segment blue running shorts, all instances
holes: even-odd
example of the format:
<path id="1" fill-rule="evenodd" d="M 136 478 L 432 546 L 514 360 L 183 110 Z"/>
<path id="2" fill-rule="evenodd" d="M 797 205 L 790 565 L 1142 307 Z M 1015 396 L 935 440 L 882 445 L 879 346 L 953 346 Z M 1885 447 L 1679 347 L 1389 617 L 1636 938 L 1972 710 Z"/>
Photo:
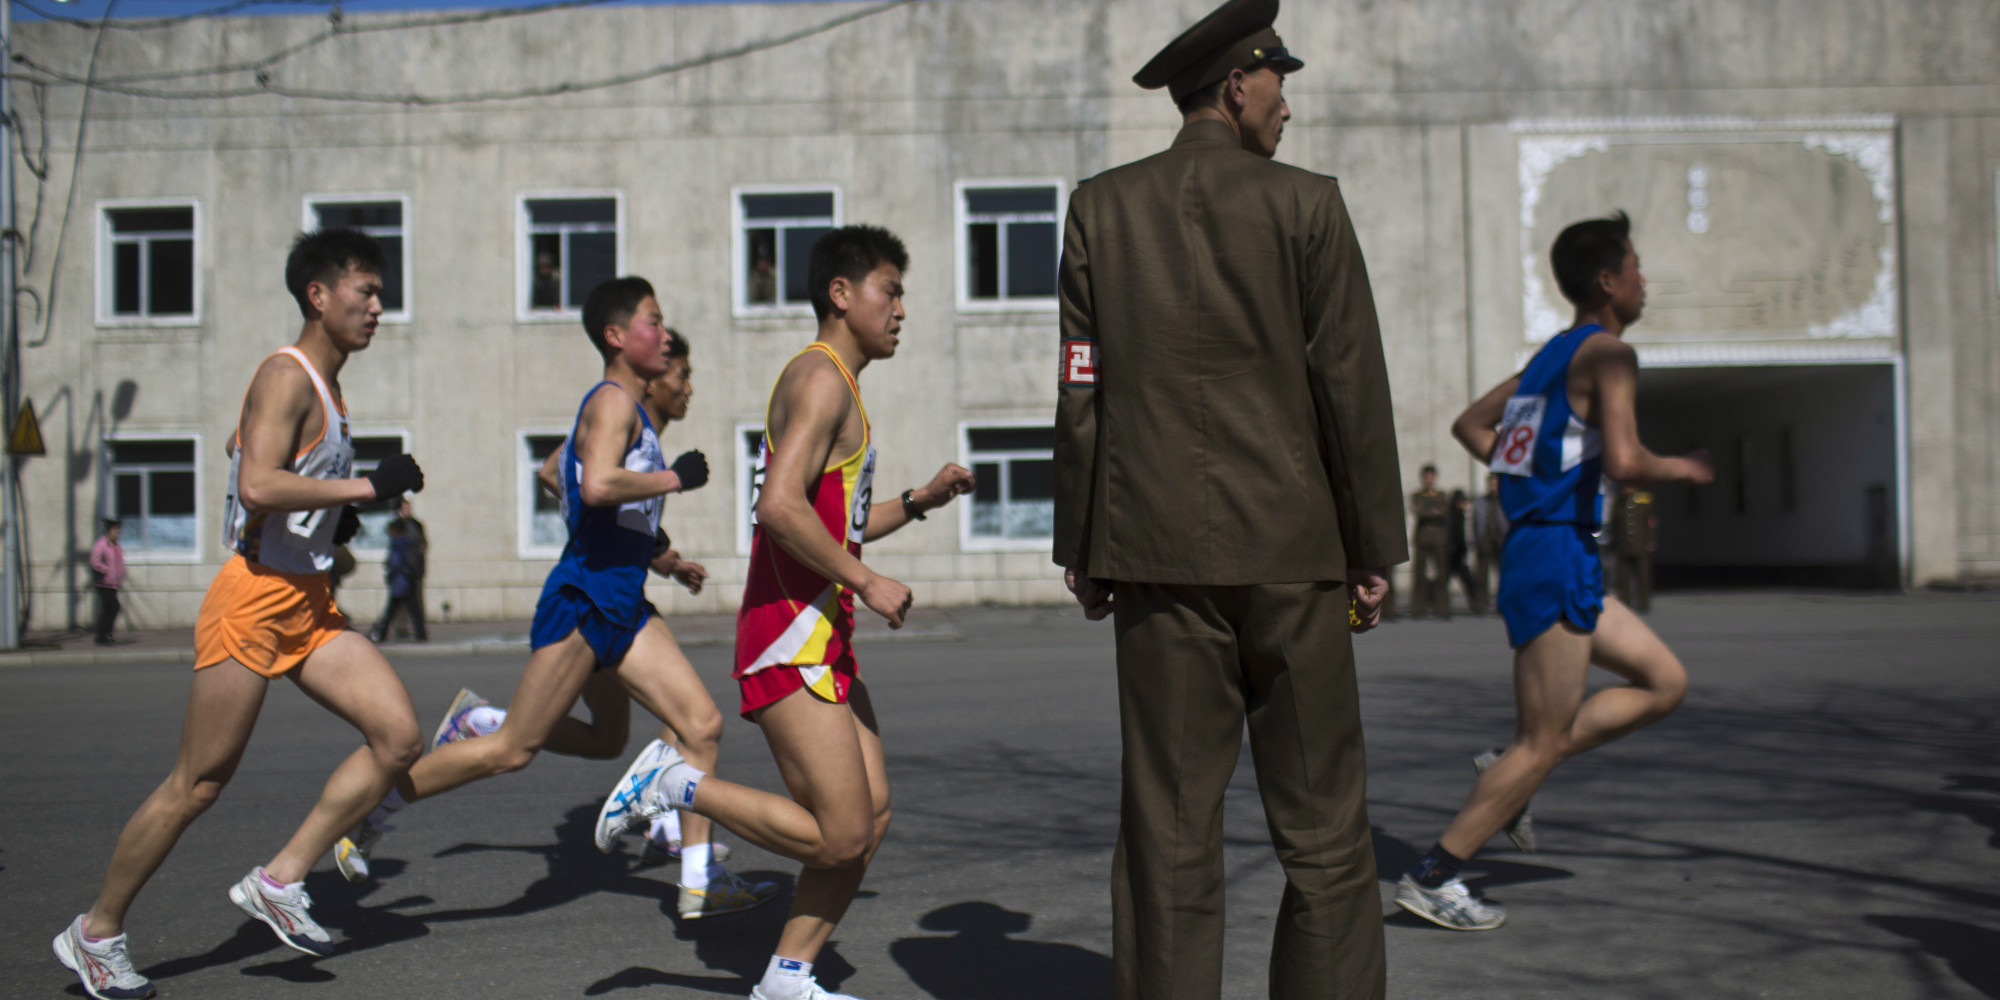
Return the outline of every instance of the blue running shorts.
<path id="1" fill-rule="evenodd" d="M 596 670 L 614 668 L 620 663 L 648 619 L 657 615 L 657 609 L 649 602 L 641 600 L 641 613 L 638 626 L 622 624 L 611 619 L 582 592 L 573 586 L 563 585 L 546 589 L 538 602 L 530 634 L 531 650 L 537 650 L 565 639 L 571 632 L 580 632 L 597 657 Z"/>
<path id="2" fill-rule="evenodd" d="M 1514 525 L 1503 546 L 1498 607 L 1507 628 L 1510 645 L 1518 649 L 1564 619 L 1585 632 L 1594 632 L 1603 603 L 1603 575 L 1596 541 L 1588 526 L 1567 523 L 1525 524 Z"/>

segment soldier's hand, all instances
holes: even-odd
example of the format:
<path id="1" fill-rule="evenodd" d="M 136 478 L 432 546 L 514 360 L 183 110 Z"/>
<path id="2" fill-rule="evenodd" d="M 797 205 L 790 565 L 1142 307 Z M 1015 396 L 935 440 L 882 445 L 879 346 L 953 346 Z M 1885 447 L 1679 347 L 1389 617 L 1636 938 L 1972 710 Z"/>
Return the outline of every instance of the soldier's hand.
<path id="1" fill-rule="evenodd" d="M 1348 572 L 1348 581 L 1354 604 L 1354 614 L 1358 622 L 1351 627 L 1357 633 L 1369 631 L 1380 624 L 1384 601 L 1389 591 L 1389 582 L 1385 571 L 1351 567 Z"/>
<path id="2" fill-rule="evenodd" d="M 873 574 L 869 580 L 856 590 L 857 595 L 867 607 L 886 619 L 892 629 L 900 629 L 904 623 L 904 618 L 912 604 L 913 596 L 909 587 L 885 575 Z"/>
<path id="3" fill-rule="evenodd" d="M 944 506 L 957 496 L 971 492 L 976 484 L 975 476 L 967 469 L 955 463 L 947 463 L 930 482 L 920 489 L 912 492 L 912 497 L 929 510 Z"/>
<path id="4" fill-rule="evenodd" d="M 1112 614 L 1115 609 L 1113 591 L 1088 577 L 1081 576 L 1074 568 L 1066 568 L 1064 577 L 1066 585 L 1083 609 L 1087 620 L 1098 621 Z"/>
<path id="5" fill-rule="evenodd" d="M 1687 479 L 1692 485 L 1703 486 L 1711 484 L 1715 479 L 1713 459 L 1707 449 L 1701 447 L 1683 457 L 1683 461 L 1689 465 Z"/>

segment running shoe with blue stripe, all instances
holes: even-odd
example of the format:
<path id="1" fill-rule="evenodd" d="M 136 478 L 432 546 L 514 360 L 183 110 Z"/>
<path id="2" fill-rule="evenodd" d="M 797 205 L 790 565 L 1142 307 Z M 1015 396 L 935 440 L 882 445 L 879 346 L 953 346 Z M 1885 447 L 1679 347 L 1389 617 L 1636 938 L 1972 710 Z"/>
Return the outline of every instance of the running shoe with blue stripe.
<path id="1" fill-rule="evenodd" d="M 468 688 L 461 688 L 454 698 L 433 736 L 429 748 L 435 750 L 443 745 L 479 735 L 469 724 L 468 717 L 473 709 L 489 706 L 490 702 L 482 698 Z"/>
<path id="2" fill-rule="evenodd" d="M 650 818 L 642 800 L 661 772 L 682 759 L 678 751 L 657 737 L 642 749 L 606 799 L 595 827 L 595 843 L 600 852 L 611 853 L 619 837 L 628 831 L 633 824 Z"/>
<path id="3" fill-rule="evenodd" d="M 1503 908 L 1485 901 L 1456 875 L 1435 889 L 1425 887 L 1409 874 L 1405 874 L 1398 884 L 1395 901 L 1402 909 L 1448 929 L 1466 931 L 1490 930 L 1502 926 L 1506 920 Z"/>

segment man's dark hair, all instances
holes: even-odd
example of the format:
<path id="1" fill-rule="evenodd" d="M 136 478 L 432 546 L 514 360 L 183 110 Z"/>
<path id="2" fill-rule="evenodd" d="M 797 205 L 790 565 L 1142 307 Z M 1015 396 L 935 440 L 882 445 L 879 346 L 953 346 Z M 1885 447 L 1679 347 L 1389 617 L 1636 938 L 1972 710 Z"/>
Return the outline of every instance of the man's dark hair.
<path id="1" fill-rule="evenodd" d="M 642 277 L 626 276 L 607 280 L 592 290 L 585 303 L 582 313 L 582 322 L 590 340 L 602 356 L 609 358 L 610 352 L 605 336 L 606 327 L 628 323 L 643 300 L 656 295 L 653 286 Z"/>
<path id="2" fill-rule="evenodd" d="M 687 338 L 676 329 L 669 327 L 666 331 L 668 338 L 666 354 L 669 361 L 685 358 L 689 356 L 690 346 Z"/>
<path id="3" fill-rule="evenodd" d="M 308 285 L 315 282 L 330 286 L 336 283 L 350 270 L 362 270 L 380 275 L 385 267 L 385 257 L 380 243 L 374 238 L 354 229 L 343 227 L 332 227 L 299 234 L 293 242 L 285 270 L 286 285 L 306 318 L 312 318 L 314 313 L 307 296 Z"/>
<path id="4" fill-rule="evenodd" d="M 102 522 L 102 530 L 108 532 L 110 529 L 122 527 L 122 521 L 117 518 L 105 518 Z"/>
<path id="5" fill-rule="evenodd" d="M 1436 465 L 1427 463 L 1420 469 L 1420 474 L 1437 474 L 1438 471 Z"/>
<path id="6" fill-rule="evenodd" d="M 829 291 L 831 281 L 840 276 L 858 284 L 873 270 L 885 263 L 894 265 L 899 271 L 908 271 L 908 255 L 902 240 L 884 228 L 864 224 L 846 226 L 829 231 L 815 242 L 809 256 L 808 279 L 812 304 L 817 319 L 822 322 L 830 316 L 833 308 Z"/>
<path id="7" fill-rule="evenodd" d="M 1561 293 L 1573 304 L 1581 307 L 1595 305 L 1598 299 L 1597 278 L 1604 271 L 1618 272 L 1622 270 L 1625 254 L 1629 248 L 1630 218 L 1621 210 L 1606 218 L 1587 220 L 1570 225 L 1558 235 L 1550 252 L 1551 265 Z"/>
<path id="8" fill-rule="evenodd" d="M 1224 78 L 1184 96 L 1178 103 L 1177 107 L 1179 111 L 1185 114 L 1202 107 L 1220 105 L 1222 92 L 1228 78 Z"/>

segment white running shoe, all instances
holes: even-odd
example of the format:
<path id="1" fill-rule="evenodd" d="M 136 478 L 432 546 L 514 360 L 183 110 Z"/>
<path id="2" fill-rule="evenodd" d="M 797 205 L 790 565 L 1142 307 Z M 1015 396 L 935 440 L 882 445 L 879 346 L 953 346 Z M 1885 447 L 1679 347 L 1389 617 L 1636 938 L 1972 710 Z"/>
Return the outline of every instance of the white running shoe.
<path id="1" fill-rule="evenodd" d="M 370 877 L 369 860 L 371 850 L 375 843 L 389 827 L 376 827 L 364 818 L 356 828 L 337 842 L 334 850 L 336 866 L 343 878 L 354 884 L 365 884 Z"/>
<path id="2" fill-rule="evenodd" d="M 455 696 L 434 734 L 429 748 L 435 750 L 445 744 L 471 738 L 478 735 L 467 719 L 473 709 L 491 704 L 468 688 L 461 688 Z"/>
<path id="3" fill-rule="evenodd" d="M 750 909 L 776 898 L 780 892 L 780 885 L 770 882 L 749 882 L 723 868 L 720 864 L 710 864 L 710 883 L 702 890 L 679 885 L 678 911 L 681 918 L 689 920 L 738 912 Z"/>
<path id="4" fill-rule="evenodd" d="M 309 915 L 311 900 L 300 882 L 281 890 L 271 888 L 260 865 L 228 890 L 229 898 L 247 914 L 269 926 L 283 944 L 307 955 L 323 957 L 329 953 L 330 936 Z"/>
<path id="5" fill-rule="evenodd" d="M 142 1000 L 156 996 L 156 991 L 150 982 L 135 972 L 127 950 L 128 937 L 124 934 L 92 942 L 86 939 L 83 932 L 86 916 L 80 914 L 52 943 L 53 950 L 63 965 L 77 973 L 83 987 L 90 996 L 102 1000 Z"/>
<path id="6" fill-rule="evenodd" d="M 1517 848 L 1524 853 L 1535 853 L 1537 844 L 1530 807 L 1524 806 L 1522 810 L 1505 825 L 1504 830 Z M 1482 776 L 1485 772 L 1498 758 L 1502 750 L 1488 750 L 1476 756 L 1473 762 L 1476 774 Z"/>
<path id="7" fill-rule="evenodd" d="M 600 852 L 611 853 L 619 838 L 635 823 L 649 817 L 642 800 L 661 771 L 682 759 L 677 751 L 660 739 L 655 739 L 642 749 L 606 799 L 595 827 L 595 843 Z"/>
<path id="8" fill-rule="evenodd" d="M 1435 889 L 1425 887 L 1406 873 L 1398 884 L 1395 901 L 1403 909 L 1447 929 L 1466 931 L 1488 930 L 1500 927 L 1505 921 L 1505 913 L 1499 906 L 1484 901 L 1456 875 Z"/>

